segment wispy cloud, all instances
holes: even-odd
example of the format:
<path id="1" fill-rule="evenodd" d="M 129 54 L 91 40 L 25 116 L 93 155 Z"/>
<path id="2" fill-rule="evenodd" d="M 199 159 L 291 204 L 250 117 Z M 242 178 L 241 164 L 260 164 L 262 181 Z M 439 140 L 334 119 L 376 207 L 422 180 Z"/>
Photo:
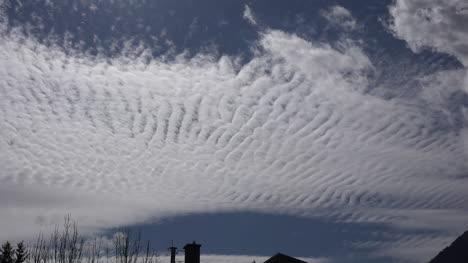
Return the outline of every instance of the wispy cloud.
<path id="1" fill-rule="evenodd" d="M 325 10 L 322 10 L 321 15 L 328 20 L 331 24 L 335 26 L 340 27 L 346 30 L 353 30 L 357 29 L 358 25 L 355 19 L 352 15 L 350 11 L 343 7 L 338 5 L 334 5 L 336 6 L 332 6 Z"/>
<path id="2" fill-rule="evenodd" d="M 245 5 L 244 8 L 243 18 L 250 23 L 254 25 L 258 24 L 257 23 L 255 16 L 253 12 L 249 6 L 247 5 Z"/>

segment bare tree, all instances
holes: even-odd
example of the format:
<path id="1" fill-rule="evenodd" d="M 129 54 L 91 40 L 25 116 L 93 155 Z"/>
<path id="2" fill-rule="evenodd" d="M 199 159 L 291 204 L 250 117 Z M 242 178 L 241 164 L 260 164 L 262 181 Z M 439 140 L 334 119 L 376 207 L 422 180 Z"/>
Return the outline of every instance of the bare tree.
<path id="1" fill-rule="evenodd" d="M 34 244 L 28 248 L 23 257 L 21 262 L 11 262 L 14 263 L 158 263 L 158 255 L 156 251 L 151 249 L 151 242 L 148 240 L 142 249 L 141 232 L 134 234 L 131 230 L 127 229 L 116 233 L 112 241 L 113 247 L 107 244 L 103 247 L 103 239 L 98 237 L 92 239 L 86 240 L 79 234 L 77 224 L 71 220 L 70 214 L 64 218 L 64 222 L 62 228 L 56 226 L 51 234 L 49 239 L 47 240 L 42 232 L 40 232 Z"/>
<path id="2" fill-rule="evenodd" d="M 39 233 L 38 237 L 34 245 L 30 248 L 30 252 L 29 253 L 30 255 L 29 260 L 33 263 L 40 263 L 47 262 L 48 256 L 48 247 L 44 238 L 44 235 L 41 233 Z"/>
<path id="3" fill-rule="evenodd" d="M 101 252 L 102 240 L 95 237 L 95 238 L 88 243 L 86 254 L 87 254 L 87 263 L 98 263 L 100 262 Z"/>
<path id="4" fill-rule="evenodd" d="M 140 252 L 141 236 L 141 232 L 134 236 L 130 230 L 126 229 L 126 230 L 120 232 L 114 236 L 114 243 L 115 251 L 116 263 L 136 263 Z"/>
<path id="5" fill-rule="evenodd" d="M 81 263 L 84 245 L 84 238 L 79 235 L 76 223 L 71 221 L 70 215 L 65 216 L 63 228 L 61 232 L 57 226 L 53 231 L 48 242 L 44 239 L 44 235 L 40 233 L 36 241 L 35 245 L 30 248 L 30 263 Z"/>
<path id="6" fill-rule="evenodd" d="M 126 230 L 121 231 L 114 236 L 114 242 L 115 255 L 116 263 L 153 263 L 157 262 L 157 252 L 151 249 L 151 244 L 149 240 L 146 242 L 146 246 L 144 251 L 142 251 L 141 242 L 141 232 L 136 233 L 138 234 L 133 234 L 130 230 L 126 229 Z"/>

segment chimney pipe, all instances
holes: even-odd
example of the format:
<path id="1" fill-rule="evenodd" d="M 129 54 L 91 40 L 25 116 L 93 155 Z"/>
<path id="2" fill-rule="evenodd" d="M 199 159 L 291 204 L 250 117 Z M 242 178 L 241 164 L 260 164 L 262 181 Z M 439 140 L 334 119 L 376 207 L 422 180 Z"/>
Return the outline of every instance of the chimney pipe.
<path id="1" fill-rule="evenodd" d="M 195 240 L 194 242 L 190 244 L 186 244 L 184 247 L 185 253 L 185 263 L 200 263 L 200 250 L 201 244 L 196 244 Z"/>
<path id="2" fill-rule="evenodd" d="M 177 248 L 173 246 L 169 248 L 171 252 L 171 254 L 170 263 L 176 263 L 175 258 L 175 256 L 177 252 L 176 253 Z"/>

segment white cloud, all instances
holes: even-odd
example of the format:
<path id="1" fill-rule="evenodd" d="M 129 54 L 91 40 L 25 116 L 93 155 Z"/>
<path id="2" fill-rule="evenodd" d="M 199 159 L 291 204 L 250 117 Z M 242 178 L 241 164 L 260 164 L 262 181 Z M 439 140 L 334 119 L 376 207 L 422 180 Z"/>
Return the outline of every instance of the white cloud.
<path id="1" fill-rule="evenodd" d="M 338 5 L 336 5 L 324 10 L 321 11 L 321 15 L 329 21 L 332 25 L 340 27 L 347 30 L 354 30 L 358 27 L 356 21 L 352 15 L 350 11 L 343 7 Z"/>
<path id="2" fill-rule="evenodd" d="M 390 7 L 390 13 L 392 17 L 390 28 L 398 38 L 406 40 L 410 48 L 416 52 L 424 48 L 431 48 L 439 52 L 447 53 L 456 57 L 466 66 L 468 65 L 468 32 L 465 27 L 468 23 L 468 3 L 463 0 L 451 0 L 445 1 L 429 0 L 397 0 Z"/>
<path id="3" fill-rule="evenodd" d="M 427 262 L 437 255 L 437 252 L 451 244 L 453 241 L 453 237 L 431 237 L 425 238 L 410 236 L 405 236 L 407 237 L 400 238 L 398 242 L 394 242 L 387 244 L 379 244 L 380 248 L 375 251 L 372 255 L 378 257 L 394 257 L 396 256 L 401 259 L 411 262 L 415 262 L 416 260 L 420 262 Z"/>
<path id="4" fill-rule="evenodd" d="M 390 28 L 395 36 L 406 41 L 408 45 L 414 52 L 418 52 L 426 48 L 451 55 L 457 58 L 465 67 L 465 78 L 464 83 L 460 85 L 445 85 L 443 89 L 452 89 L 456 87 L 468 94 L 468 71 L 466 71 L 468 64 L 468 32 L 465 27 L 468 23 L 468 2 L 461 0 L 438 1 L 434 0 L 427 1 L 419 0 L 398 0 L 388 7 L 392 18 L 390 22 Z M 466 105 L 458 105 L 464 116 L 463 125 L 466 127 L 460 132 L 463 139 L 460 144 L 464 145 L 465 151 L 468 150 L 468 130 L 465 125 L 468 125 L 468 111 Z M 461 78 L 456 78 L 450 79 L 449 73 L 438 73 L 438 80 L 442 79 L 449 80 L 451 84 Z M 436 98 L 440 99 L 439 95 L 435 94 Z M 443 93 L 448 94 L 445 90 Z M 467 155 L 464 159 L 468 159 Z"/>
<path id="5" fill-rule="evenodd" d="M 421 79 L 422 89 L 422 98 L 432 104 L 445 105 L 450 103 L 451 96 L 456 93 L 461 91 L 461 87 L 463 87 L 465 80 L 465 75 L 466 73 L 464 69 L 458 70 L 441 71 L 430 75 L 425 76 Z"/>
<path id="6" fill-rule="evenodd" d="M 0 226 L 3 238 L 25 238 L 36 233 L 37 224 L 45 228 L 61 221 L 64 213 L 70 213 L 87 232 L 109 227 L 140 222 L 148 219 L 194 212 L 245 210 L 325 217 L 349 222 L 381 222 L 397 226 L 410 225 L 417 219 L 423 224 L 448 217 L 459 223 L 467 216 L 468 202 L 465 158 L 461 135 L 455 129 L 438 131 L 427 109 L 443 107 L 436 103 L 425 105 L 398 100 L 386 100 L 366 94 L 367 74 L 373 66 L 359 47 L 346 43 L 339 51 L 325 44 L 311 43 L 292 34 L 272 30 L 264 32 L 258 44 L 261 48 L 248 64 L 239 65 L 236 58 L 200 55 L 188 60 L 181 55 L 172 61 L 151 58 L 142 50 L 112 58 L 94 57 L 76 52 L 66 53 L 56 46 L 44 46 L 31 38 L 16 34 L 4 34 L 0 39 L 0 190 Z M 443 208 L 444 213 L 433 213 L 431 219 L 420 216 Z M 465 226 L 459 224 L 446 229 L 451 233 Z"/>
<path id="7" fill-rule="evenodd" d="M 244 8 L 243 18 L 250 23 L 254 25 L 257 25 L 257 22 L 254 14 L 250 7 L 247 5 L 245 5 Z"/>

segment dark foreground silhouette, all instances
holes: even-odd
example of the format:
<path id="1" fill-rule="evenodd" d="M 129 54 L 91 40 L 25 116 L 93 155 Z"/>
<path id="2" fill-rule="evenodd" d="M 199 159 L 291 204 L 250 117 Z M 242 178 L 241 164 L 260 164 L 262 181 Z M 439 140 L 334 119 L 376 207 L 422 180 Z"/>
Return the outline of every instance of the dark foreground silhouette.
<path id="1" fill-rule="evenodd" d="M 442 250 L 437 256 L 432 259 L 429 263 L 468 263 L 468 230 L 459 237 L 449 246 Z"/>
<path id="2" fill-rule="evenodd" d="M 193 243 L 184 245 L 185 256 L 184 259 L 184 263 L 200 263 L 200 250 L 201 244 L 197 244 L 194 240 Z M 281 253 L 277 253 L 263 263 L 308 263 L 306 262 L 290 256 L 285 255 Z M 170 263 L 176 263 L 175 257 L 177 248 L 173 246 L 168 249 L 171 251 L 171 258 Z M 255 263 L 255 261 L 251 262 Z"/>
<path id="3" fill-rule="evenodd" d="M 26 245 L 22 242 L 18 243 L 15 248 L 7 241 L 0 246 L 0 263 L 97 263 L 101 262 L 124 263 L 157 263 L 158 252 L 152 248 L 149 239 L 146 243 L 146 247 L 141 241 L 141 232 L 136 234 L 132 233 L 129 229 L 124 229 L 114 234 L 110 246 L 102 246 L 102 238 L 96 238 L 87 240 L 78 233 L 78 229 L 75 222 L 71 220 L 69 215 L 64 218 L 64 224 L 62 229 L 57 226 L 54 231 L 50 236 L 50 240 L 45 239 L 44 234 L 40 233 L 35 243 L 30 245 Z M 468 230 L 451 244 L 434 257 L 429 263 L 468 263 Z M 200 249 L 201 245 L 195 242 L 187 244 L 183 247 L 185 251 L 184 263 L 200 263 Z M 308 263 L 301 260 L 279 253 L 276 254 L 263 263 Z M 171 258 L 170 263 L 178 263 L 183 261 L 176 261 L 177 249 L 172 242 L 172 246 L 168 249 L 171 251 Z"/>

